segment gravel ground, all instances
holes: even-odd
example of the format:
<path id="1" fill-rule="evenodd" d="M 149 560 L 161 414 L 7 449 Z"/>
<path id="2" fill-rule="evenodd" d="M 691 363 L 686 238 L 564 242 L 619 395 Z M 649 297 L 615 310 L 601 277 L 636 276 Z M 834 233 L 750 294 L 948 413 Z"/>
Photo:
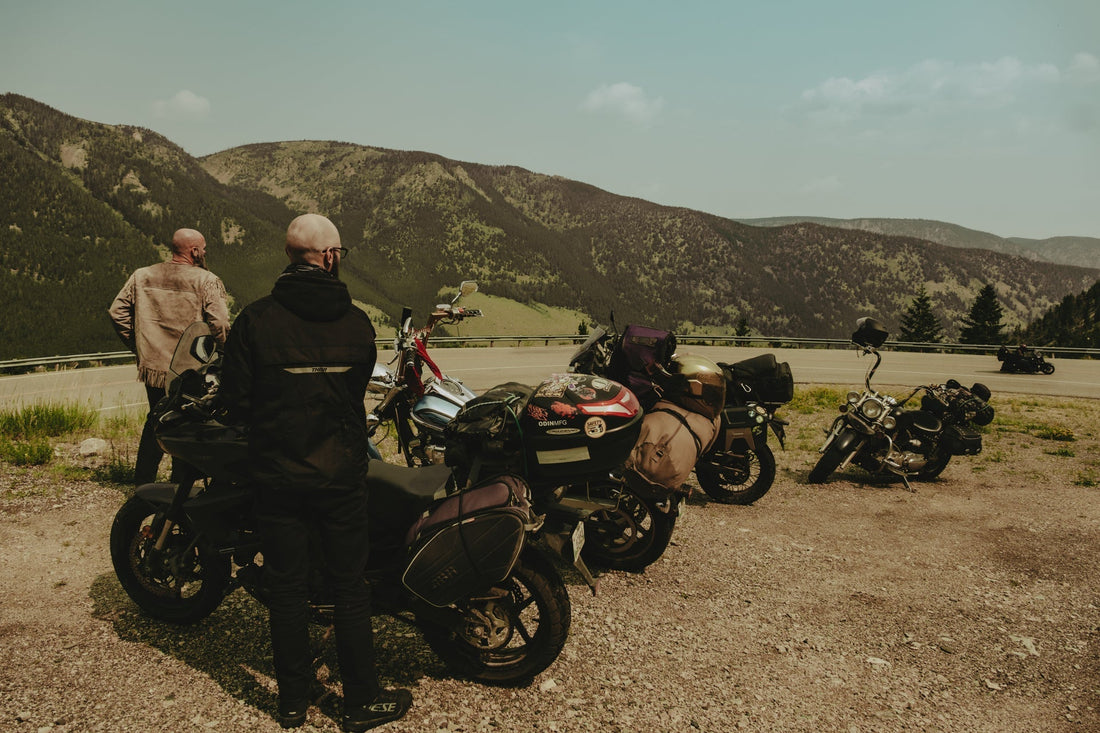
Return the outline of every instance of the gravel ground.
<path id="1" fill-rule="evenodd" d="M 412 688 L 415 704 L 407 717 L 380 730 L 408 732 L 439 731 L 923 731 L 1012 732 L 1100 730 L 1100 574 L 1099 401 L 1076 403 L 1036 400 L 998 415 L 982 455 L 953 462 L 942 478 L 910 493 L 896 483 L 869 483 L 854 469 L 819 487 L 804 483 L 829 414 L 793 415 L 789 449 L 776 452 L 781 472 L 772 491 L 752 507 L 722 506 L 693 495 L 664 557 L 643 574 L 605 573 L 594 597 L 575 573 L 563 568 L 574 610 L 570 638 L 561 657 L 528 687 L 503 690 L 452 677 L 412 628 L 388 619 L 375 620 L 383 683 Z M 122 591 L 111 568 L 107 545 L 111 517 L 125 497 L 122 489 L 63 477 L 56 469 L 0 467 L 0 539 L 6 570 L 0 576 L 0 731 L 278 731 L 265 609 L 238 590 L 210 618 L 192 627 L 178 628 L 144 619 Z M 311 711 L 305 730 L 338 731 L 339 695 L 333 692 Z M 1054 421 L 1074 432 L 1077 441 L 1059 445 L 1035 436 L 1035 422 Z M 333 667 L 334 652 L 318 631 L 317 642 Z"/>

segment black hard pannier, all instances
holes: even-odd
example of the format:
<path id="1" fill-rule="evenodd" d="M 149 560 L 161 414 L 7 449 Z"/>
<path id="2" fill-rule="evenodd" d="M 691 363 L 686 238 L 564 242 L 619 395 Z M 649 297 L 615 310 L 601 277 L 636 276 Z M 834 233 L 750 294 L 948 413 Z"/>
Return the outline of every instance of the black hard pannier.
<path id="1" fill-rule="evenodd" d="M 742 404 L 749 401 L 772 404 L 785 404 L 794 398 L 794 382 L 792 373 L 788 362 L 778 363 L 773 353 L 767 353 L 734 363 L 717 362 L 727 379 L 727 404 Z"/>

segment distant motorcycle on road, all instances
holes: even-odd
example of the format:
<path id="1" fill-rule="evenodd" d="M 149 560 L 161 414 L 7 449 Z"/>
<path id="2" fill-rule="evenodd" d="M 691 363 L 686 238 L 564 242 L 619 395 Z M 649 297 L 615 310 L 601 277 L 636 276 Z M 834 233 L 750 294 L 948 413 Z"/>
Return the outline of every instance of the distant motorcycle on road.
<path id="1" fill-rule="evenodd" d="M 1012 349 L 1002 345 L 998 351 L 997 358 L 1001 363 L 1000 371 L 1011 373 L 1025 373 L 1029 374 L 1040 373 L 1047 375 L 1055 373 L 1055 366 L 1046 360 L 1041 352 L 1029 348 L 1025 345 Z"/>

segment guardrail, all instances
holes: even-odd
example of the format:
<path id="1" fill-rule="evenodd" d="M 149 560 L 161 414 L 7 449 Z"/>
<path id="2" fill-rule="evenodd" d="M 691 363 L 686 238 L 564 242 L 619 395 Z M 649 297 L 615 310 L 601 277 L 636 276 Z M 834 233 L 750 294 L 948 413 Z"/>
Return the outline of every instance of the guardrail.
<path id="1" fill-rule="evenodd" d="M 804 348 L 849 348 L 852 342 L 842 339 L 806 338 L 770 336 L 724 336 L 704 335 L 677 335 L 677 344 L 746 347 L 781 348 L 785 347 Z M 100 365 L 104 362 L 125 362 L 134 360 L 133 352 L 120 351 L 0 361 L 0 373 L 29 371 L 40 367 L 55 368 Z M 430 345 L 458 347 L 483 344 L 491 347 L 510 344 L 541 343 L 542 345 L 583 343 L 587 338 L 585 334 L 541 336 L 433 336 Z M 996 354 L 1001 344 L 985 345 L 886 341 L 884 349 L 911 350 L 950 353 Z M 1074 358 L 1100 358 L 1100 349 L 1079 347 L 1053 347 L 1044 346 L 1035 348 L 1045 354 Z M 378 338 L 375 343 L 382 348 L 392 346 L 393 338 Z"/>

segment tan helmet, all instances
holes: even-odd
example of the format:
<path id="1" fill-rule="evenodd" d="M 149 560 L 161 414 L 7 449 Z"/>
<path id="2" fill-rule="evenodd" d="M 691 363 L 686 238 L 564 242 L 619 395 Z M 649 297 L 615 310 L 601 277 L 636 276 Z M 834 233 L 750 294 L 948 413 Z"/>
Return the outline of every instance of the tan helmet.
<path id="1" fill-rule="evenodd" d="M 673 380 L 674 387 L 669 397 L 671 401 L 687 409 L 713 419 L 719 415 L 725 403 L 726 381 L 723 372 L 717 364 L 702 356 L 690 353 L 684 353 L 673 356 L 668 372 L 683 378 Z"/>

